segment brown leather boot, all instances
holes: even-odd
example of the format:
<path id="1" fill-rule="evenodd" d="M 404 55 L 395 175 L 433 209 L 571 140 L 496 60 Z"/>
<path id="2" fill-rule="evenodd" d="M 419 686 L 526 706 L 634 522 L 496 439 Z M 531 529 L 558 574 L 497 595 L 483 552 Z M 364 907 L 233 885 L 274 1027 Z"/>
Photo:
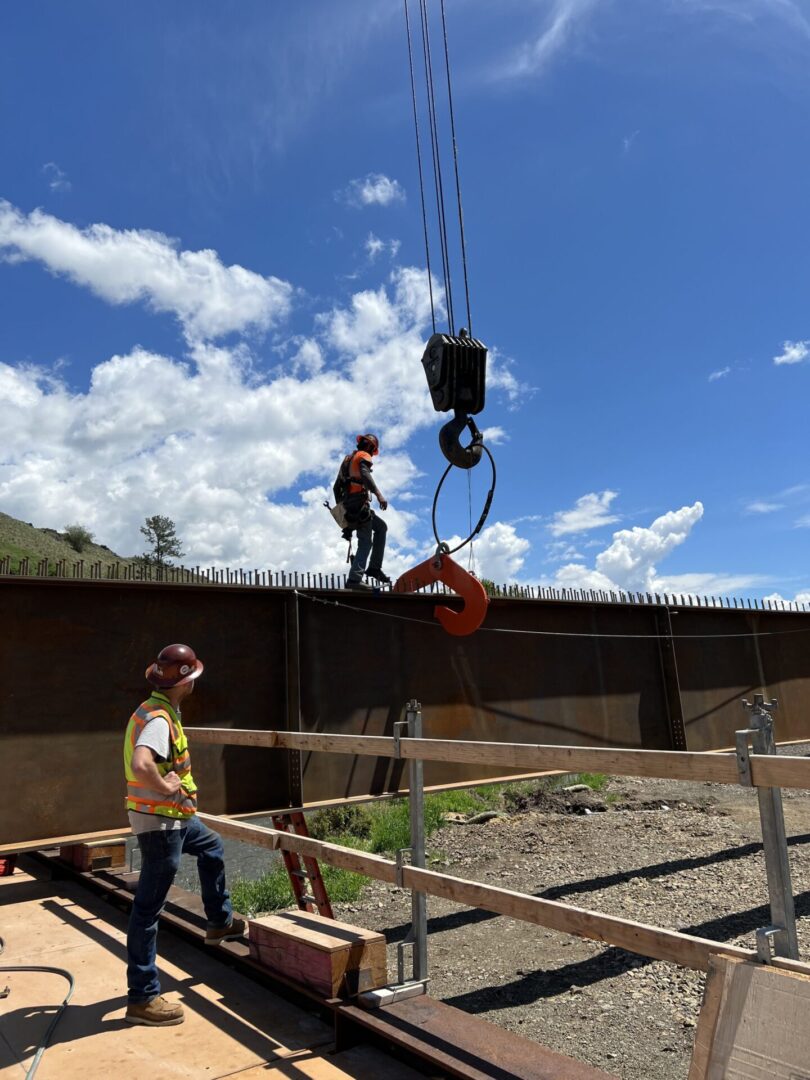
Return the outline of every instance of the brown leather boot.
<path id="1" fill-rule="evenodd" d="M 205 944 L 215 946 L 225 941 L 241 939 L 244 935 L 246 925 L 245 920 L 238 918 L 233 918 L 227 926 L 219 928 L 210 928 L 206 929 Z"/>
<path id="2" fill-rule="evenodd" d="M 184 1011 L 182 1005 L 170 1002 L 161 996 L 155 996 L 147 1002 L 141 1003 L 129 1003 L 126 1010 L 125 1019 L 128 1023 L 150 1026 L 169 1026 L 181 1024 L 184 1020 Z"/>

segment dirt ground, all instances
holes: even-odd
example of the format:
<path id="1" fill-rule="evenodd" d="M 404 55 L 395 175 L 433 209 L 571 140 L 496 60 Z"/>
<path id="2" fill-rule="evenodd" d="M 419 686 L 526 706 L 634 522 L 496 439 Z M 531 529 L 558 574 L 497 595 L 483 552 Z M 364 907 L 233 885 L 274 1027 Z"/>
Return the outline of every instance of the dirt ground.
<path id="1" fill-rule="evenodd" d="M 429 865 L 449 873 L 708 938 L 753 947 L 755 929 L 770 923 L 756 791 L 721 785 L 616 779 L 600 792 L 544 794 L 517 812 L 478 824 L 449 823 L 429 841 Z M 428 896 L 430 991 L 435 997 L 628 1080 L 686 1080 L 704 981 L 703 974 Z M 784 792 L 801 958 L 810 958 L 810 792 Z M 406 934 L 410 919 L 410 894 L 375 881 L 356 904 L 336 905 L 336 917 L 385 932 L 389 943 L 389 974 L 396 975 L 396 943 Z"/>

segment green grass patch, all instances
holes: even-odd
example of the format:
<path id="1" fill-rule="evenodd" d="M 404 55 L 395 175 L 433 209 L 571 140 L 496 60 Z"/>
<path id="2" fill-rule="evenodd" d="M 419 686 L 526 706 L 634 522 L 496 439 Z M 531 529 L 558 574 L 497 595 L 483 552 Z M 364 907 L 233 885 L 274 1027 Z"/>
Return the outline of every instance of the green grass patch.
<path id="1" fill-rule="evenodd" d="M 259 913 L 286 909 L 296 906 L 289 878 L 281 860 L 258 879 L 237 879 L 230 888 L 233 907 L 242 914 L 252 917 Z M 334 903 L 350 903 L 358 899 L 367 880 L 364 876 L 321 863 L 320 867 L 328 896 Z M 343 838 L 347 841 L 344 846 L 359 847 L 355 838 Z M 338 838 L 332 838 L 332 842 L 337 842 Z"/>
<path id="2" fill-rule="evenodd" d="M 560 786 L 570 786 L 576 784 L 585 784 L 592 790 L 596 792 L 602 791 L 611 779 L 608 775 L 600 773 L 590 773 L 586 772 L 574 774 L 563 782 Z"/>
<path id="3" fill-rule="evenodd" d="M 391 856 L 399 849 L 410 847 L 410 818 L 407 798 L 399 798 L 370 805 L 350 805 L 326 808 L 309 815 L 307 820 L 310 833 L 315 838 L 359 850 Z M 567 776 L 431 793 L 425 796 L 425 838 L 429 838 L 440 829 L 447 814 L 456 813 L 470 817 L 483 811 L 502 809 L 515 812 L 530 805 L 530 797 L 539 790 L 549 790 L 576 783 L 585 783 L 594 791 L 601 791 L 610 780 L 605 774 L 584 773 Z M 231 888 L 234 907 L 247 916 L 294 906 L 293 893 L 283 863 L 279 860 L 267 873 L 254 880 L 237 879 Z M 363 876 L 321 863 L 321 869 L 329 896 L 336 903 L 351 903 L 359 898 L 367 879 Z M 427 854 L 429 864 L 447 862 L 442 851 Z"/>

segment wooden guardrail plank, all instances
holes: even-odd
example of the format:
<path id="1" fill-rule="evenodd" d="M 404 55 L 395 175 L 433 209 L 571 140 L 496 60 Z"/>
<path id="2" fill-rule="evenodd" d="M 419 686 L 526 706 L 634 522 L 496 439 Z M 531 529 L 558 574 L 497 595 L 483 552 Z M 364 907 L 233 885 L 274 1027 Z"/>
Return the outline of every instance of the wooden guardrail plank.
<path id="1" fill-rule="evenodd" d="M 406 886 L 473 907 L 479 908 L 569 934 L 598 941 L 645 956 L 700 970 L 707 970 L 709 957 L 713 953 L 749 959 L 753 955 L 749 950 L 584 909 L 554 901 L 527 895 L 498 887 L 480 884 L 419 868 L 405 867 L 402 880 Z"/>
<path id="2" fill-rule="evenodd" d="M 641 776 L 729 784 L 740 783 L 734 752 L 661 751 L 453 740 L 403 738 L 400 742 L 401 758 L 450 763 L 496 765 L 528 771 L 553 771 L 568 772 L 597 771 L 613 775 Z M 396 743 L 392 737 L 232 729 L 193 728 L 193 739 L 200 742 L 391 757 L 396 756 Z M 750 755 L 753 785 L 810 789 L 810 757 Z"/>
<path id="3" fill-rule="evenodd" d="M 674 779 L 705 780 L 726 783 L 739 783 L 739 776 L 734 755 L 705 754 L 698 752 L 661 751 L 484 742 L 457 742 L 453 740 L 419 739 L 402 739 L 401 757 L 434 761 L 475 762 L 500 765 L 505 767 L 557 769 L 564 772 L 597 771 L 610 774 L 664 777 Z M 810 763 L 806 782 L 810 783 Z"/>
<path id="4" fill-rule="evenodd" d="M 573 935 L 598 941 L 644 956 L 707 971 L 710 954 L 717 954 L 745 960 L 757 959 L 755 951 L 584 909 L 407 865 L 403 870 L 403 883 L 405 887 Z M 274 849 L 280 848 L 311 856 L 324 862 L 391 883 L 396 883 L 396 865 L 392 860 L 291 833 L 250 825 L 213 815 L 199 814 L 200 818 L 224 836 Z M 810 976 L 810 964 L 773 958 L 775 965 Z"/>
<path id="5" fill-rule="evenodd" d="M 395 742 L 392 737 L 343 735 L 323 733 L 308 733 L 284 731 L 268 731 L 245 729 L 189 728 L 194 742 L 201 743 L 249 746 L 260 748 L 268 748 L 391 757 L 396 757 Z"/>
<path id="6" fill-rule="evenodd" d="M 198 813 L 198 818 L 213 828 L 222 836 L 232 839 L 254 844 L 273 850 L 281 849 L 291 851 L 379 880 L 396 884 L 396 863 L 380 856 L 280 830 L 271 829 L 239 822 L 220 816 Z"/>
<path id="7" fill-rule="evenodd" d="M 11 854 L 20 854 L 30 851 L 39 851 L 57 847 L 119 838 L 129 835 L 129 828 L 128 823 L 117 829 L 104 830 L 77 834 L 71 834 L 21 842 L 0 845 L 0 856 Z"/>

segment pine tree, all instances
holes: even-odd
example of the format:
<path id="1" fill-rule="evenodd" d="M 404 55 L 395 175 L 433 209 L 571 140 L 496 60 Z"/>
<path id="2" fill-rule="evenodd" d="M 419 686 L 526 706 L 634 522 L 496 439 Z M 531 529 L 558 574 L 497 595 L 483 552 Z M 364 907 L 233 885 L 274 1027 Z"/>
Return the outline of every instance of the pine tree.
<path id="1" fill-rule="evenodd" d="M 156 567 L 158 581 L 163 578 L 165 569 L 171 565 L 170 558 L 181 558 L 184 554 L 181 540 L 176 534 L 176 527 L 174 522 L 165 515 L 154 515 L 145 519 L 145 524 L 139 528 L 152 550 L 144 553 L 143 560 L 145 565 Z"/>

